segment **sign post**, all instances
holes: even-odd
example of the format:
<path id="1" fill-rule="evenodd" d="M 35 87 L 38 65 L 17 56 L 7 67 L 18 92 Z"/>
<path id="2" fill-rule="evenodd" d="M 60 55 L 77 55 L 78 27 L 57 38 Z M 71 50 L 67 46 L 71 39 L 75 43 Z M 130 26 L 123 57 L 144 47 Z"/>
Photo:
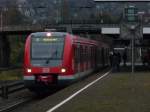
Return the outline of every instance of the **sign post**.
<path id="1" fill-rule="evenodd" d="M 136 23 L 138 23 L 138 13 L 136 12 L 138 12 L 136 7 L 134 6 L 129 6 L 125 8 L 125 20 L 127 25 L 126 26 L 128 25 L 130 30 L 130 35 L 131 39 L 130 37 L 131 43 L 132 54 L 131 52 L 132 56 L 132 60 L 131 62 L 132 68 L 132 73 L 134 73 L 135 69 L 135 53 L 134 55 L 135 51 L 134 48 L 135 50 L 135 41 L 136 37 L 137 27 L 140 26 Z"/>
<path id="2" fill-rule="evenodd" d="M 135 63 L 134 59 L 135 61 L 134 56 L 135 56 L 134 53 L 135 39 L 135 35 L 134 31 L 135 33 L 134 29 L 135 31 L 135 26 L 133 26 L 135 25 L 131 26 L 131 38 L 132 36 L 131 41 L 132 55 L 132 73 L 134 73 L 134 70 L 135 66 L 134 68 L 135 64 Z"/>

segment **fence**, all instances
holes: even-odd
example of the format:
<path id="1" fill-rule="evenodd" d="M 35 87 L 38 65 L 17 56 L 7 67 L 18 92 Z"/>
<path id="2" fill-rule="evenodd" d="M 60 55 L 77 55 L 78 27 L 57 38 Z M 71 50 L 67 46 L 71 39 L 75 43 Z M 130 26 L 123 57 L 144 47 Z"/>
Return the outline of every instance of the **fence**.
<path id="1" fill-rule="evenodd" d="M 5 99 L 8 99 L 8 95 L 21 90 L 24 89 L 25 89 L 25 87 L 23 81 L 17 81 L 12 83 L 8 83 L 4 81 L 4 82 L 1 83 L 0 92 L 0 96 Z"/>

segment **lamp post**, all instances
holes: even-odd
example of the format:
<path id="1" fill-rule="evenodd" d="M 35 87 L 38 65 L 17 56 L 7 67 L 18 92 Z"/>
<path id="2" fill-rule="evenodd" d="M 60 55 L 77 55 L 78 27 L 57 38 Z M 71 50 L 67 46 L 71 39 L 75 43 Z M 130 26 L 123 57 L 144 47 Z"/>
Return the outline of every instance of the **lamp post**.
<path id="1" fill-rule="evenodd" d="M 138 12 L 138 15 L 140 20 L 141 26 L 143 23 L 143 17 L 145 13 L 144 11 L 140 11 L 142 12 Z"/>
<path id="2" fill-rule="evenodd" d="M 135 56 L 134 52 L 135 46 L 135 26 L 133 25 L 130 27 L 131 35 L 132 33 L 131 37 L 132 35 L 131 42 L 132 54 L 131 52 L 132 56 L 132 64 L 131 62 L 132 66 L 132 73 L 134 73 L 135 69 L 134 71 L 135 67 L 134 68 L 135 64 L 135 57 L 133 56 Z"/>

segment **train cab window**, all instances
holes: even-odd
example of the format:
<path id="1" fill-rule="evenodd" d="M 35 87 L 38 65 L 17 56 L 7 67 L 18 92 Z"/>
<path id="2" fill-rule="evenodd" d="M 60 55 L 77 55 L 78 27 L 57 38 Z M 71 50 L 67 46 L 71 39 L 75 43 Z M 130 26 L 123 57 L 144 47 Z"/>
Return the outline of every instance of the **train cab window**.
<path id="1" fill-rule="evenodd" d="M 31 58 L 34 59 L 44 59 L 48 58 L 55 59 L 61 59 L 63 54 L 64 42 L 64 38 L 51 38 L 53 39 L 49 38 L 51 39 L 47 38 L 32 38 L 31 51 Z"/>
<path id="2" fill-rule="evenodd" d="M 34 66 L 49 66 L 53 67 L 61 65 L 63 56 L 64 46 L 65 42 L 65 38 L 57 37 L 48 38 L 46 37 L 33 37 L 35 38 L 31 38 L 31 64 Z"/>

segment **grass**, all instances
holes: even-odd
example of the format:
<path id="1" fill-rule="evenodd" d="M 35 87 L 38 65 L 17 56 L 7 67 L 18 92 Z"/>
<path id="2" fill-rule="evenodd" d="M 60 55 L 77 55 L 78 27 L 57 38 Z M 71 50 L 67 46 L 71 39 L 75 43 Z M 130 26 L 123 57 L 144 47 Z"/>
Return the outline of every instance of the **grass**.
<path id="1" fill-rule="evenodd" d="M 22 78 L 22 70 L 20 69 L 12 69 L 14 70 L 0 71 L 0 80 L 21 80 Z"/>
<path id="2" fill-rule="evenodd" d="M 65 106 L 59 109 L 63 112 L 149 112 L 150 110 L 150 74 L 149 72 L 145 73 L 140 72 L 138 73 L 133 74 L 129 73 L 114 73 L 110 76 L 103 80 L 102 80 L 91 87 L 87 90 L 82 93 L 65 105 Z"/>

